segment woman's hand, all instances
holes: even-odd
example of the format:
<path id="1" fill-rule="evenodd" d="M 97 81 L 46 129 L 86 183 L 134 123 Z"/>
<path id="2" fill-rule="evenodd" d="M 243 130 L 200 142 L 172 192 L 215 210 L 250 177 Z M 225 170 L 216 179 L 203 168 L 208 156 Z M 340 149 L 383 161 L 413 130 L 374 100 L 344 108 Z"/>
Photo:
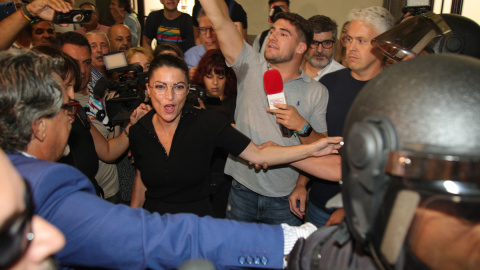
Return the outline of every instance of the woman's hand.
<path id="1" fill-rule="evenodd" d="M 198 98 L 198 100 L 199 106 L 194 106 L 195 108 L 200 109 L 206 109 L 206 107 L 202 99 Z"/>
<path id="2" fill-rule="evenodd" d="M 311 144 L 315 146 L 316 150 L 312 155 L 313 156 L 323 156 L 331 154 L 338 153 L 338 149 L 342 148 L 343 142 L 343 137 L 329 137 L 325 138 L 322 138 Z"/>
<path id="3" fill-rule="evenodd" d="M 113 98 L 115 98 L 119 96 L 117 92 L 118 91 L 108 91 L 104 98 L 105 100 L 105 102 Z"/>
<path id="4" fill-rule="evenodd" d="M 249 162 L 249 166 L 254 166 L 255 168 L 255 170 L 261 170 L 259 169 L 268 170 L 268 163 L 259 164 L 255 164 L 251 162 Z M 267 147 L 272 146 L 277 146 L 279 145 L 271 141 L 269 141 L 267 142 L 257 146 L 258 149 L 261 150 Z"/>
<path id="5" fill-rule="evenodd" d="M 152 109 L 150 105 L 147 105 L 143 103 L 141 103 L 132 113 L 130 116 L 130 124 L 133 125 L 142 117 Z"/>

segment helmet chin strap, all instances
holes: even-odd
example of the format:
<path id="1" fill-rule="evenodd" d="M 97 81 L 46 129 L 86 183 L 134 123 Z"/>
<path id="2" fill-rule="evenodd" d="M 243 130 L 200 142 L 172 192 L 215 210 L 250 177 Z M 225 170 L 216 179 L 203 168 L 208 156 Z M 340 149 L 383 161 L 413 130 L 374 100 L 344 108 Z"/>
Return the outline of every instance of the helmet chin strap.
<path id="1" fill-rule="evenodd" d="M 377 267 L 381 270 L 385 270 L 385 268 L 377 254 L 373 245 L 371 243 L 368 245 L 370 253 L 372 257 L 377 265 Z"/>

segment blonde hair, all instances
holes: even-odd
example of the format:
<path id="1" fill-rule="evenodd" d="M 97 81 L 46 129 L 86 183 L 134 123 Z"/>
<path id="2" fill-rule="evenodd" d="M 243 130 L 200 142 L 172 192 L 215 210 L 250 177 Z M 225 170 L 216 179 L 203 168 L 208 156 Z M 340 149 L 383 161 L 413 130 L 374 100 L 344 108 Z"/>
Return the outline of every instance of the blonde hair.
<path id="1" fill-rule="evenodd" d="M 126 55 L 127 62 L 129 62 L 132 56 L 136 53 L 140 53 L 144 54 L 149 62 L 151 62 L 153 59 L 154 58 L 152 52 L 142 47 L 130 47 L 125 53 L 125 57 Z"/>

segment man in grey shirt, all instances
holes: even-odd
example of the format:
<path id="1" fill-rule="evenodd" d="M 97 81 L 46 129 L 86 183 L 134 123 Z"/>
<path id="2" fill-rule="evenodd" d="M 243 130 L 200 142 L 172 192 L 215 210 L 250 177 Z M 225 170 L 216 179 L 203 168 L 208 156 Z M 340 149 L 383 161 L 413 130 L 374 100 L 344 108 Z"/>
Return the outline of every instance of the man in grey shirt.
<path id="1" fill-rule="evenodd" d="M 300 65 L 313 37 L 313 32 L 306 20 L 299 15 L 287 12 L 280 13 L 272 27 L 266 45 L 265 58 L 245 42 L 224 10 L 227 8 L 223 0 L 209 1 L 202 0 L 201 3 L 216 32 L 220 47 L 228 63 L 235 70 L 238 80 L 237 108 L 235 114 L 236 128 L 252 139 L 255 143 L 259 144 L 269 141 L 286 146 L 312 142 L 322 137 L 322 133 L 327 131 L 325 119 L 328 93 L 325 87 L 301 71 Z M 230 158 L 227 162 L 225 172 L 234 178 L 227 208 L 227 218 L 251 222 L 300 224 L 302 221 L 292 214 L 289 209 L 288 197 L 295 186 L 299 174 L 287 166 L 280 166 L 263 171 L 256 171 L 242 160 Z M 280 72 L 288 105 L 279 104 L 275 110 L 268 109 L 267 97 L 263 85 L 263 74 L 270 69 L 275 69 Z M 296 133 L 290 137 L 283 137 L 278 124 L 282 124 Z"/>

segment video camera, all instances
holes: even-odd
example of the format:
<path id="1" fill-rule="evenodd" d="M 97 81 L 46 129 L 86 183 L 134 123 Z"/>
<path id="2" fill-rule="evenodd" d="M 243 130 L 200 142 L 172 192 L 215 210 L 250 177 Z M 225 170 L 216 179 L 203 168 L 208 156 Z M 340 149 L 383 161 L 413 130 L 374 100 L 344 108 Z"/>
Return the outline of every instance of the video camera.
<path id="1" fill-rule="evenodd" d="M 117 79 L 111 79 L 103 77 L 98 80 L 93 90 L 95 97 L 100 98 L 104 96 L 106 91 L 116 91 L 115 99 L 113 98 L 106 100 L 106 111 L 108 116 L 113 124 L 128 122 L 130 121 L 130 115 L 145 99 L 145 94 L 147 78 L 147 74 L 140 65 L 136 64 L 128 65 L 126 59 L 124 52 L 117 52 L 104 55 L 104 60 L 108 73 L 117 73 L 118 75 Z"/>
<path id="2" fill-rule="evenodd" d="M 431 0 L 406 0 L 406 5 L 401 11 L 403 15 L 395 22 L 395 26 L 401 23 L 407 16 L 409 13 L 408 17 L 413 16 L 421 15 L 426 13 L 430 11 L 432 11 L 432 5 Z"/>
<path id="3" fill-rule="evenodd" d="M 220 98 L 207 96 L 205 89 L 204 89 L 200 86 L 196 84 L 192 84 L 190 87 L 187 97 L 185 105 L 188 106 L 193 106 L 197 107 L 201 105 L 199 104 L 198 100 L 199 98 L 203 101 L 205 105 L 221 105 L 221 101 Z"/>
<path id="4" fill-rule="evenodd" d="M 410 13 L 412 17 L 413 16 L 420 15 L 430 11 L 432 11 L 431 1 L 429 0 L 407 0 L 406 6 L 402 9 L 402 13 L 405 14 Z"/>

